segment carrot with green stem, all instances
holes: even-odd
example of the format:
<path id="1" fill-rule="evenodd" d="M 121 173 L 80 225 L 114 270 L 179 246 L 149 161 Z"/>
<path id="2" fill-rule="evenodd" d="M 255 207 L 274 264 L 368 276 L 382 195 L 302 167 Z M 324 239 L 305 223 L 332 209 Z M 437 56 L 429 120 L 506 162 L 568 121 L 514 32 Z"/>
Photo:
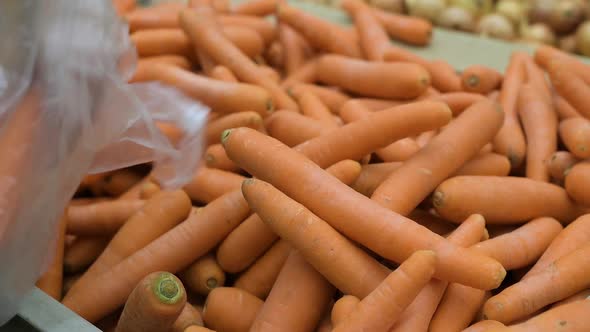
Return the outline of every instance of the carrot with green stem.
<path id="1" fill-rule="evenodd" d="M 581 159 L 584 159 L 590 157 L 590 121 L 585 118 L 579 117 L 569 118 L 564 120 L 559 123 L 559 135 L 562 141 L 570 152 L 575 156 Z"/>
<path id="2" fill-rule="evenodd" d="M 243 15 L 264 16 L 272 14 L 275 10 L 277 5 L 277 0 L 254 0 L 252 1 L 245 1 L 241 3 L 234 6 L 231 10 L 231 12 L 239 15 Z"/>
<path id="3" fill-rule="evenodd" d="M 141 280 L 131 293 L 125 304 L 122 314 L 117 325 L 116 332 L 162 331 L 169 330 L 181 313 L 186 303 L 186 293 L 180 280 L 172 274 L 167 272 L 153 272 Z"/>
<path id="4" fill-rule="evenodd" d="M 191 199 L 191 200 L 202 203 L 208 203 L 212 201 L 226 193 L 239 189 L 243 180 L 246 179 L 243 176 L 230 172 L 202 167 L 197 170 L 197 171 L 189 183 L 185 185 L 183 189 Z"/>
<path id="5" fill-rule="evenodd" d="M 264 126 L 262 118 L 259 113 L 248 111 L 243 111 L 229 114 L 207 124 L 206 128 L 205 137 L 207 144 L 213 144 L 220 143 L 220 137 L 222 132 L 227 129 L 239 127 L 249 127 L 260 131 L 264 131 Z"/>
<path id="6" fill-rule="evenodd" d="M 383 54 L 391 45 L 390 39 L 381 23 L 377 19 L 369 5 L 360 0 L 345 0 L 340 2 L 340 6 L 352 17 L 359 39 L 360 46 L 365 58 L 371 61 L 383 61 Z"/>
<path id="7" fill-rule="evenodd" d="M 302 154 L 283 145 L 274 139 L 247 128 L 240 128 L 226 131 L 221 139 L 229 157 L 244 169 L 254 176 L 272 184 L 287 195 L 303 205 L 353 241 L 360 243 L 385 258 L 400 262 L 410 256 L 414 251 L 422 249 L 435 249 L 440 257 L 437 267 L 437 278 L 459 282 L 476 287 L 489 289 L 497 287 L 506 274 L 499 263 L 492 259 L 455 246 L 439 236 L 416 224 L 384 208 L 330 176 L 312 161 L 306 158 Z M 297 178 L 299 181 L 287 181 L 284 174 L 289 174 L 289 178 Z M 363 231 L 359 232 L 359 225 L 362 225 Z M 398 245 L 391 247 L 392 241 Z"/>
<path id="8" fill-rule="evenodd" d="M 460 169 L 455 172 L 453 176 L 469 175 L 492 176 L 509 176 L 511 166 L 508 158 L 503 155 L 492 153 L 480 153 L 469 161 L 464 164 Z"/>
<path id="9" fill-rule="evenodd" d="M 587 190 L 587 186 L 590 182 L 590 162 L 584 161 L 576 164 L 566 171 L 565 180 L 565 188 L 568 195 L 577 203 L 587 207 L 590 206 L 590 194 Z"/>
<path id="10" fill-rule="evenodd" d="M 400 15 L 392 12 L 388 12 L 375 8 L 372 9 L 374 15 L 392 38 L 409 44 L 421 46 L 427 45 L 430 41 L 432 37 L 432 24 L 423 18 Z"/>
<path id="11" fill-rule="evenodd" d="M 93 263 L 101 254 L 110 241 L 111 237 L 109 236 L 96 236 L 86 237 L 78 236 L 68 248 L 64 251 L 63 268 L 65 273 L 73 273 L 82 271 Z"/>
<path id="12" fill-rule="evenodd" d="M 61 302 L 62 293 L 64 261 L 64 245 L 66 230 L 66 224 L 68 223 L 67 216 L 67 209 L 57 225 L 56 236 L 54 243 L 54 252 L 51 258 L 51 262 L 47 268 L 36 283 L 37 287 L 56 300 Z"/>
<path id="13" fill-rule="evenodd" d="M 519 324 L 509 326 L 506 330 L 508 332 L 522 332 L 529 331 L 548 332 L 557 330 L 568 331 L 584 331 L 590 325 L 590 319 L 587 313 L 590 308 L 590 299 L 584 299 L 554 308 L 550 309 Z"/>
<path id="14" fill-rule="evenodd" d="M 194 292 L 203 295 L 207 295 L 215 288 L 224 286 L 226 277 L 223 271 L 212 254 L 207 254 L 198 259 L 182 272 L 181 272 L 180 277 L 186 286 L 188 288 Z"/>
<path id="15" fill-rule="evenodd" d="M 449 221 L 460 222 L 473 213 L 481 213 L 489 224 L 516 224 L 523 223 L 534 218 L 546 216 L 554 218 L 564 223 L 569 223 L 587 211 L 583 208 L 576 205 L 568 196 L 564 189 L 555 185 L 525 178 L 513 177 L 483 176 L 457 176 L 442 182 L 436 189 L 433 195 L 433 203 L 438 214 Z"/>
<path id="16" fill-rule="evenodd" d="M 547 70 L 556 92 L 562 97 L 584 117 L 590 117 L 590 110 L 588 110 L 588 99 L 587 95 L 590 91 L 588 83 L 584 81 L 578 72 L 573 69 L 564 61 L 555 60 L 549 63 Z"/>
<path id="17" fill-rule="evenodd" d="M 87 236 L 99 236 L 112 235 L 132 216 L 145 204 L 145 200 L 114 200 L 84 205 L 74 206 L 69 207 L 67 212 L 68 220 L 66 229 L 68 234 Z"/>
<path id="18" fill-rule="evenodd" d="M 283 61 L 286 74 L 289 75 L 295 72 L 298 68 L 302 66 L 305 61 L 305 50 L 300 41 L 300 37 L 296 31 L 286 24 L 279 24 L 279 40 L 284 51 L 283 54 Z"/>
<path id="19" fill-rule="evenodd" d="M 468 92 L 483 94 L 486 94 L 498 88 L 502 81 L 502 74 L 496 70 L 482 65 L 472 65 L 461 72 L 461 81 L 463 89 Z"/>
<path id="20" fill-rule="evenodd" d="M 326 105 L 324 105 L 322 101 L 313 92 L 305 91 L 297 98 L 302 114 L 309 117 L 314 119 L 320 122 L 327 128 L 333 128 L 338 126 L 335 120 L 333 115 Z"/>
<path id="21" fill-rule="evenodd" d="M 197 49 L 201 49 L 205 52 L 218 63 L 227 67 L 242 81 L 259 85 L 270 92 L 277 107 L 293 110 L 298 110 L 297 104 L 274 82 L 268 77 L 261 74 L 256 64 L 246 56 L 232 43 L 225 37 L 211 10 L 204 8 L 200 8 L 196 10 L 185 10 L 181 12 L 180 17 L 181 26 L 189 36 L 193 46 Z"/>
<path id="22" fill-rule="evenodd" d="M 410 212 L 423 200 L 443 181 L 459 169 L 466 162 L 477 154 L 484 145 L 491 141 L 502 124 L 503 114 L 497 105 L 489 101 L 482 101 L 472 106 L 453 121 L 425 147 L 414 155 L 384 181 L 375 191 L 371 197 L 377 203 L 391 210 L 404 215 Z"/>
<path id="23" fill-rule="evenodd" d="M 194 306 L 187 302 L 184 306 L 178 317 L 173 324 L 169 332 L 185 332 L 186 329 L 192 326 L 203 326 L 203 320 L 200 313 Z"/>
<path id="24" fill-rule="evenodd" d="M 203 316 L 205 324 L 217 331 L 240 332 L 247 332 L 250 328 L 263 304 L 262 300 L 243 290 L 231 287 L 221 287 L 213 290 L 207 298 L 203 311 Z"/>
<path id="25" fill-rule="evenodd" d="M 337 114 L 340 108 L 350 97 L 343 93 L 338 89 L 321 86 L 313 84 L 299 83 L 288 88 L 288 91 L 292 96 L 297 97 L 301 95 L 304 91 L 309 91 L 315 94 L 333 113 Z M 316 64 L 316 78 L 317 76 L 317 62 Z"/>
<path id="26" fill-rule="evenodd" d="M 284 264 L 267 298 L 251 326 L 250 331 L 311 331 L 317 326 L 335 291 L 334 287 L 306 261 L 299 252 L 292 250 Z"/>
<path id="27" fill-rule="evenodd" d="M 345 295 L 335 302 L 331 312 L 331 321 L 333 326 L 337 326 L 342 322 L 346 320 L 347 317 L 353 312 L 360 301 L 360 299 L 355 296 L 351 295 Z"/>
<path id="28" fill-rule="evenodd" d="M 206 166 L 210 168 L 220 169 L 225 171 L 239 173 L 239 167 L 231 160 L 227 156 L 221 144 L 217 143 L 209 146 L 206 150 L 204 157 Z"/>
<path id="29" fill-rule="evenodd" d="M 568 151 L 558 151 L 553 153 L 551 157 L 546 161 L 546 166 L 552 179 L 559 181 L 563 181 L 565 177 L 566 172 L 580 160 Z"/>

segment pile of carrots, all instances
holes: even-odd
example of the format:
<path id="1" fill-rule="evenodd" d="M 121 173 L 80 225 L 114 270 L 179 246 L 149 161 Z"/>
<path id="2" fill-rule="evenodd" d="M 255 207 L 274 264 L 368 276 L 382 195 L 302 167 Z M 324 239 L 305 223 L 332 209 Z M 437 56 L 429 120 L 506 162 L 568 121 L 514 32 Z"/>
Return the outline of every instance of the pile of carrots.
<path id="1" fill-rule="evenodd" d="M 166 3 L 147 8 L 133 8 L 132 1 L 116 1 L 120 15 L 127 21 L 140 58 L 132 82 L 157 81 L 176 88 L 212 109 L 205 134 L 207 148 L 200 168 L 183 190 L 163 190 L 150 175 L 149 164 L 86 177 L 62 218 L 55 260 L 37 285 L 85 319 L 106 331 L 229 331 L 433 331 L 587 331 L 590 322 L 590 190 L 590 101 L 590 67 L 556 49 L 541 46 L 534 55 L 514 53 L 504 74 L 484 66 L 472 66 L 459 74 L 443 60 L 428 61 L 390 43 L 390 37 L 419 46 L 429 43 L 432 27 L 422 19 L 395 16 L 369 7 L 360 0 L 342 0 L 341 6 L 355 24 L 351 27 L 335 25 L 278 0 L 256 0 L 232 6 L 221 0 L 194 0 L 188 4 Z M 159 129 L 175 143 L 183 139 L 182 131 L 162 122 Z"/>

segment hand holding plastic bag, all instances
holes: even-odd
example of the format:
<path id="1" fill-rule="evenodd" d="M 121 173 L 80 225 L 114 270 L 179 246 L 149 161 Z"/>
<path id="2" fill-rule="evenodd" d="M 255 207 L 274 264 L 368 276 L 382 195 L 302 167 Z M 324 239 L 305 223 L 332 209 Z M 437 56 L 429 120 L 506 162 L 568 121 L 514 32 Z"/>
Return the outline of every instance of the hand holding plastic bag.
<path id="1" fill-rule="evenodd" d="M 128 39 L 127 27 L 116 15 L 110 1 L 82 0 L 75 1 L 65 0 L 38 1 L 32 0 L 2 0 L 0 4 L 0 36 L 3 44 L 0 53 L 0 325 L 16 313 L 19 301 L 34 284 L 50 258 L 48 254 L 58 219 L 83 176 L 90 172 L 101 172 L 146 162 L 154 161 L 154 176 L 164 187 L 178 187 L 190 179 L 200 159 L 202 144 L 200 133 L 206 122 L 207 109 L 173 90 L 156 84 L 130 85 L 126 83 L 135 65 L 135 51 Z M 185 132 L 182 140 L 174 147 L 158 129 L 155 122 L 173 123 Z"/>

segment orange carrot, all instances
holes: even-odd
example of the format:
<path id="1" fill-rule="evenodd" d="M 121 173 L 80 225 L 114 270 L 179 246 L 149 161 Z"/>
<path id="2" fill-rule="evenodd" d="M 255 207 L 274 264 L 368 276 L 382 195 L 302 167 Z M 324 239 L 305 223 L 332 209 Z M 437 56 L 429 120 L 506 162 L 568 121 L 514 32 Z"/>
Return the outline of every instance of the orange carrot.
<path id="1" fill-rule="evenodd" d="M 576 164 L 566 171 L 565 184 L 565 188 L 569 196 L 576 202 L 586 207 L 590 206 L 590 195 L 587 190 L 587 186 L 590 182 L 590 163 L 585 161 Z"/>
<path id="2" fill-rule="evenodd" d="M 145 69 L 151 64 L 158 63 L 162 63 L 172 65 L 186 70 L 190 70 L 192 66 L 190 62 L 186 57 L 178 55 L 161 55 L 157 56 L 152 56 L 140 59 L 137 65 L 136 70 L 133 75 L 129 80 L 129 82 L 140 82 L 145 81 L 149 79 Z"/>
<path id="3" fill-rule="evenodd" d="M 255 211 L 266 224 L 285 241 L 289 242 L 311 265 L 336 287 L 345 293 L 363 298 L 376 288 L 387 275 L 388 270 L 332 228 L 324 221 L 316 216 L 300 204 L 292 200 L 269 184 L 259 180 L 251 179 L 244 181 L 242 191 L 251 208 Z"/>
<path id="4" fill-rule="evenodd" d="M 166 55 L 180 55 L 189 58 L 194 56 L 190 46 L 189 39 L 183 31 L 179 29 L 169 29 L 154 29 L 137 31 L 131 34 L 130 38 L 136 48 L 138 56 L 143 57 Z"/>
<path id="5" fill-rule="evenodd" d="M 267 118 L 266 127 L 269 135 L 279 140 L 290 147 L 297 145 L 320 135 L 328 130 L 329 130 L 322 122 L 291 111 L 277 111 Z"/>
<path id="6" fill-rule="evenodd" d="M 318 80 L 324 83 L 341 87 L 352 92 L 371 97 L 401 99 L 409 99 L 414 98 L 423 93 L 430 84 L 430 77 L 427 71 L 419 65 L 408 63 L 377 63 L 360 60 L 337 55 L 324 55 L 319 59 L 317 68 Z"/>
<path id="7" fill-rule="evenodd" d="M 239 167 L 231 160 L 227 156 L 222 145 L 218 143 L 209 146 L 206 150 L 204 158 L 207 167 L 212 168 L 218 169 L 230 172 L 239 172 Z"/>
<path id="8" fill-rule="evenodd" d="M 272 14 L 275 10 L 277 5 L 277 0 L 254 0 L 252 1 L 245 1 L 241 3 L 234 6 L 231 11 L 236 14 L 243 15 L 264 16 Z"/>
<path id="9" fill-rule="evenodd" d="M 134 214 L 144 205 L 145 201 L 141 200 L 114 200 L 91 204 L 69 207 L 67 214 L 68 214 L 67 233 L 70 234 L 89 236 L 112 235 Z"/>
<path id="10" fill-rule="evenodd" d="M 450 221 L 460 222 L 473 213 L 481 213 L 489 224 L 518 224 L 538 217 L 547 216 L 552 217 L 564 223 L 569 223 L 586 211 L 582 208 L 576 206 L 569 198 L 565 190 L 555 185 L 525 178 L 489 176 L 458 176 L 446 180 L 437 187 L 433 195 L 433 204 L 440 216 Z"/>
<path id="11" fill-rule="evenodd" d="M 282 88 L 288 88 L 295 84 L 300 83 L 314 83 L 316 80 L 316 66 L 317 62 L 316 59 L 311 59 L 304 63 L 287 75 L 281 84 Z"/>
<path id="12" fill-rule="evenodd" d="M 511 162 L 512 168 L 518 167 L 523 161 L 526 151 L 526 144 L 524 134 L 519 122 L 517 108 L 518 96 L 521 86 L 525 81 L 525 75 L 523 65 L 524 58 L 528 57 L 528 55 L 517 52 L 511 56 L 510 63 L 506 71 L 499 98 L 500 103 L 505 113 L 504 123 L 494 140 L 494 147 L 495 151 L 508 157 Z"/>
<path id="13" fill-rule="evenodd" d="M 569 118 L 560 122 L 559 127 L 559 134 L 561 139 L 570 152 L 575 156 L 582 159 L 590 157 L 590 121 L 581 117 L 574 118 Z"/>
<path id="14" fill-rule="evenodd" d="M 332 305 L 330 302 L 328 310 L 323 314 L 323 316 L 316 329 L 315 332 L 331 332 L 333 328 L 330 317 L 330 314 Z"/>
<path id="15" fill-rule="evenodd" d="M 373 11 L 369 5 L 360 0 L 345 0 L 340 2 L 340 6 L 352 17 L 359 37 L 360 46 L 365 58 L 371 61 L 383 61 L 383 54 L 391 45 L 389 37 L 381 23 L 377 21 L 377 17 L 373 13 Z"/>
<path id="16" fill-rule="evenodd" d="M 557 330 L 568 331 L 584 331 L 590 325 L 590 317 L 586 314 L 590 308 L 590 300 L 585 299 L 550 309 L 522 323 L 510 326 L 506 331 L 515 332 L 535 331 L 542 332 L 548 332 Z"/>
<path id="17" fill-rule="evenodd" d="M 167 272 L 153 272 L 142 279 L 130 294 L 116 328 L 115 332 L 152 331 L 165 331 L 170 329 L 182 311 L 186 303 L 186 293 L 180 280 L 172 274 Z"/>
<path id="18" fill-rule="evenodd" d="M 519 95 L 518 110 L 527 141 L 526 150 L 526 177 L 540 181 L 549 182 L 550 177 L 546 162 L 557 149 L 557 130 L 558 122 L 556 114 L 549 104 L 543 101 L 543 93 L 539 88 L 531 84 L 525 84 L 520 89 Z"/>
<path id="19" fill-rule="evenodd" d="M 355 309 L 344 322 L 335 327 L 334 331 L 359 331 L 363 330 L 372 331 L 388 331 L 397 321 L 405 308 L 409 305 L 428 282 L 434 273 L 437 257 L 435 252 L 426 250 L 419 250 L 413 254 L 394 271 L 372 292 L 367 297 L 360 301 Z"/>
<path id="20" fill-rule="evenodd" d="M 167 28 L 174 28 L 178 27 L 178 15 L 182 9 L 186 8 L 186 5 L 178 2 L 170 2 L 166 3 L 162 3 L 156 6 L 137 8 L 123 16 L 129 27 L 130 32 L 134 32 L 140 30 Z"/>
<path id="21" fill-rule="evenodd" d="M 115 10 L 119 16 L 122 16 L 126 14 L 135 9 L 136 5 L 136 1 L 134 0 L 113 0 L 112 2 L 115 8 Z"/>
<path id="22" fill-rule="evenodd" d="M 334 113 L 338 113 L 340 108 L 349 98 L 346 94 L 342 93 L 337 89 L 329 88 L 312 84 L 308 84 L 300 83 L 295 85 L 294 85 L 289 88 L 289 93 L 296 97 L 300 95 L 305 91 L 309 91 L 313 93 L 320 98 L 323 103 Z M 316 64 L 316 76 L 317 74 L 317 62 Z"/>
<path id="23" fill-rule="evenodd" d="M 209 77 L 217 79 L 222 81 L 229 82 L 237 83 L 238 81 L 234 74 L 226 67 L 224 66 L 216 66 L 212 68 L 208 74 Z"/>
<path id="24" fill-rule="evenodd" d="M 573 69 L 564 61 L 555 60 L 549 63 L 547 70 L 556 92 L 561 96 L 584 117 L 590 116 L 590 112 L 587 107 L 588 103 L 588 98 L 585 96 L 589 93 L 590 88 L 577 71 Z"/>
<path id="25" fill-rule="evenodd" d="M 183 189 L 192 200 L 203 203 L 208 203 L 212 201 L 226 193 L 239 189 L 244 178 L 243 176 L 233 173 L 220 170 L 201 167 L 195 174 L 191 180 Z"/>
<path id="26" fill-rule="evenodd" d="M 486 94 L 498 88 L 502 81 L 502 74 L 496 70 L 485 66 L 477 65 L 472 65 L 463 70 L 461 77 L 462 86 L 465 91 L 475 93 Z"/>
<path id="27" fill-rule="evenodd" d="M 374 191 L 387 177 L 391 173 L 403 164 L 400 162 L 389 162 L 385 163 L 370 164 L 363 165 L 359 176 L 352 186 L 352 188 L 366 196 L 370 197 Z"/>
<path id="28" fill-rule="evenodd" d="M 299 252 L 293 250 L 289 255 L 274 284 L 271 291 L 251 326 L 250 331 L 311 331 L 317 326 L 335 291 L 334 287 L 305 260 Z"/>
<path id="29" fill-rule="evenodd" d="M 590 84 L 590 69 L 587 64 L 575 58 L 567 53 L 550 46 L 545 45 L 538 47 L 535 53 L 535 62 L 548 71 L 552 62 L 557 61 L 564 63 L 568 67 L 575 72 L 583 79 L 586 84 Z"/>
<path id="30" fill-rule="evenodd" d="M 61 294 L 67 294 L 71 288 L 83 274 L 83 271 L 82 273 L 72 274 L 67 275 L 63 276 L 63 281 Z"/>
<path id="31" fill-rule="evenodd" d="M 392 12 L 386 12 L 374 7 L 373 12 L 374 15 L 384 27 L 389 35 L 393 38 L 409 44 L 421 46 L 426 45 L 430 42 L 432 35 L 432 24 L 428 21 L 422 18 L 399 15 Z"/>
<path id="32" fill-rule="evenodd" d="M 356 296 L 350 295 L 343 295 L 339 300 L 335 302 L 331 312 L 331 321 L 333 326 L 338 326 L 341 322 L 345 321 L 348 316 L 353 312 L 360 301 Z"/>
<path id="33" fill-rule="evenodd" d="M 239 127 L 247 127 L 262 131 L 263 129 L 263 124 L 261 116 L 258 113 L 249 111 L 244 111 L 242 112 L 232 113 L 211 122 L 206 127 L 205 139 L 208 144 L 215 144 L 220 143 L 220 137 L 222 132 L 227 129 Z"/>
<path id="34" fill-rule="evenodd" d="M 67 217 L 68 213 L 66 211 L 59 222 L 56 232 L 56 237 L 54 245 L 54 252 L 51 258 L 51 262 L 46 271 L 44 272 L 36 283 L 36 286 L 50 296 L 59 301 L 61 301 L 62 293 L 64 258 L 64 243 L 66 231 L 66 225 L 68 222 Z"/>
<path id="35" fill-rule="evenodd" d="M 192 291 L 202 295 L 208 295 L 215 287 L 223 287 L 225 283 L 225 274 L 219 266 L 215 258 L 212 254 L 207 254 L 198 259 L 181 273 L 180 277 L 186 286 L 188 288 Z"/>
<path id="36" fill-rule="evenodd" d="M 137 173 L 130 169 L 120 169 L 109 174 L 102 178 L 97 185 L 99 187 L 98 191 L 102 194 L 113 196 L 118 196 L 123 194 L 135 185 L 141 183 L 141 175 L 137 174 Z"/>
<path id="37" fill-rule="evenodd" d="M 551 307 L 553 308 L 566 304 L 574 302 L 581 300 L 584 300 L 590 297 L 590 289 L 585 289 L 567 298 L 560 301 L 554 303 Z"/>
<path id="38" fill-rule="evenodd" d="M 225 0 L 189 0 L 187 5 L 191 8 L 196 8 L 204 6 L 208 6 L 212 8 L 218 13 L 225 13 L 225 14 L 230 12 L 230 5 L 229 1 Z"/>
<path id="39" fill-rule="evenodd" d="M 431 131 L 426 131 L 418 135 L 415 139 L 416 144 L 418 145 L 420 149 L 429 144 L 432 139 L 438 134 L 438 130 L 429 130 Z"/>
<path id="40" fill-rule="evenodd" d="M 228 41 L 235 45 L 236 48 L 249 58 L 255 58 L 261 56 L 264 50 L 264 40 L 260 34 L 256 30 L 249 27 L 236 25 L 227 25 L 221 27 L 221 33 L 226 37 Z"/>
<path id="41" fill-rule="evenodd" d="M 465 92 L 449 92 L 427 98 L 436 101 L 444 102 L 449 106 L 452 111 L 454 116 L 458 116 L 460 114 L 465 110 L 474 104 L 480 101 L 485 100 L 485 97 L 478 94 L 471 93 Z"/>
<path id="42" fill-rule="evenodd" d="M 274 82 L 278 84 L 280 83 L 281 79 L 281 77 L 278 71 L 273 68 L 269 66 L 263 65 L 259 65 L 258 67 L 260 72 L 262 75 L 266 75 L 268 77 Z"/>
<path id="43" fill-rule="evenodd" d="M 202 50 L 218 63 L 225 66 L 229 69 L 242 81 L 259 85 L 265 88 L 270 92 L 277 107 L 294 110 L 298 109 L 296 103 L 274 82 L 268 77 L 261 74 L 256 64 L 247 57 L 233 44 L 225 37 L 212 12 L 206 8 L 200 8 L 196 10 L 185 10 L 181 12 L 180 19 L 182 27 L 188 35 L 194 47 Z"/>
<path id="44" fill-rule="evenodd" d="M 182 331 L 184 332 L 215 332 L 215 331 L 202 326 L 198 326 L 192 325 L 193 326 L 188 326 L 187 328 Z"/>
<path id="45" fill-rule="evenodd" d="M 194 306 L 187 302 L 184 306 L 181 312 L 178 317 L 173 324 L 169 332 L 185 332 L 185 330 L 192 326 L 203 326 L 203 321 L 200 313 Z"/>
<path id="46" fill-rule="evenodd" d="M 566 172 L 580 160 L 569 152 L 565 151 L 558 151 L 553 153 L 551 157 L 546 161 L 546 166 L 550 174 L 553 179 L 559 181 L 563 181 L 565 177 Z"/>
<path id="47" fill-rule="evenodd" d="M 283 61 L 285 69 L 287 75 L 294 73 L 299 67 L 301 67 L 305 60 L 305 51 L 300 41 L 301 36 L 299 36 L 297 32 L 289 26 L 285 24 L 279 24 L 279 40 L 282 46 L 283 52 Z M 276 3 L 276 0 L 270 0 L 272 1 Z"/>
<path id="48" fill-rule="evenodd" d="M 582 116 L 577 110 L 572 107 L 570 103 L 566 101 L 566 100 L 557 94 L 553 94 L 553 101 L 555 108 L 560 120 L 564 120 L 568 118 L 575 117 L 582 117 Z"/>
<path id="49" fill-rule="evenodd" d="M 356 99 L 353 99 L 354 101 L 359 102 L 364 106 L 370 110 L 375 111 L 381 110 L 392 107 L 397 106 L 403 103 L 403 102 L 398 101 L 394 100 L 383 99 L 371 98 L 360 98 Z M 341 111 L 344 107 L 344 104 L 341 109 Z"/>
<path id="50" fill-rule="evenodd" d="M 435 249 L 440 254 L 437 266 L 437 278 L 459 282 L 472 286 L 490 289 L 497 287 L 505 276 L 505 272 L 499 263 L 491 259 L 457 247 L 437 235 L 399 215 L 381 207 L 374 202 L 328 175 L 319 167 L 299 153 L 281 144 L 277 141 L 247 128 L 240 128 L 226 131 L 221 139 L 229 157 L 250 174 L 272 184 L 290 197 L 301 203 L 314 213 L 353 241 L 360 243 L 385 258 L 400 262 L 407 258 L 416 250 L 427 248 Z M 280 175 L 290 174 L 289 179 L 296 178 L 298 181 L 290 181 Z M 359 232 L 359 225 L 362 225 L 363 231 Z M 325 199 L 328 191 L 330 199 Z M 391 246 L 392 241 L 398 245 Z"/>
<path id="51" fill-rule="evenodd" d="M 505 328 L 505 325 L 497 321 L 489 320 L 483 320 L 474 324 L 463 330 L 463 332 L 484 332 L 489 331 L 487 332 L 495 331 L 497 331 L 493 329 L 499 329 L 499 331 L 502 331 L 502 328 Z"/>
<path id="52" fill-rule="evenodd" d="M 361 165 L 357 161 L 349 160 L 344 160 L 338 162 L 326 169 L 327 172 L 331 174 L 345 184 L 352 185 L 358 178 L 360 174 L 361 170 Z"/>
<path id="53" fill-rule="evenodd" d="M 425 227 L 431 231 L 442 236 L 445 236 L 452 232 L 457 226 L 437 216 L 430 212 L 420 209 L 416 209 L 408 215 L 408 218 L 421 225 Z"/>
<path id="54" fill-rule="evenodd" d="M 260 17 L 256 17 L 248 15 L 235 15 L 218 15 L 217 18 L 219 22 L 223 26 L 233 26 L 246 27 L 255 31 L 257 31 L 262 38 L 266 46 L 270 45 L 276 39 L 277 31 L 276 27 L 269 21 L 265 19 Z"/>
<path id="55" fill-rule="evenodd" d="M 301 111 L 304 115 L 319 121 L 326 127 L 329 128 L 337 127 L 337 125 L 332 114 L 328 108 L 323 103 L 314 93 L 309 91 L 305 91 L 296 99 L 299 103 Z"/>
<path id="56" fill-rule="evenodd" d="M 209 327 L 217 331 L 248 332 L 258 312 L 263 305 L 263 301 L 243 290 L 231 287 L 221 287 L 213 290 L 207 298 L 203 311 L 203 316 L 205 324 Z"/>
<path id="57" fill-rule="evenodd" d="M 100 255 L 108 244 L 110 240 L 110 237 L 82 237 L 78 236 L 70 246 L 65 250 L 63 264 L 65 273 L 71 273 L 80 272 L 93 263 Z"/>
<path id="58" fill-rule="evenodd" d="M 552 89 L 550 84 L 546 77 L 545 73 L 534 61 L 534 59 L 529 56 L 523 57 L 523 62 L 525 74 L 527 80 L 527 84 L 532 85 L 537 89 L 542 99 L 547 105 L 547 107 L 553 107 L 552 95 L 553 95 Z"/>
<path id="59" fill-rule="evenodd" d="M 376 189 L 371 198 L 379 204 L 398 213 L 404 215 L 410 212 L 443 181 L 458 170 L 466 162 L 477 154 L 481 148 L 491 140 L 497 132 L 501 125 L 504 114 L 499 110 L 498 105 L 488 101 L 481 101 L 472 106 L 452 122 L 425 147 L 413 156 L 394 172 Z"/>
<path id="60" fill-rule="evenodd" d="M 453 176 L 470 175 L 477 175 L 500 176 L 508 176 L 510 169 L 510 162 L 507 157 L 494 153 L 486 153 L 482 154 L 480 153 L 472 159 L 464 164 Z"/>
<path id="61" fill-rule="evenodd" d="M 375 151 L 376 155 L 385 162 L 405 161 L 409 159 L 420 150 L 420 147 L 415 140 L 409 137 L 407 137 L 396 141 L 385 147 Z"/>
<path id="62" fill-rule="evenodd" d="M 206 75 L 210 76 L 212 71 L 217 64 L 216 63 L 207 53 L 200 49 L 193 50 L 196 54 L 198 61 L 199 64 L 201 68 Z"/>

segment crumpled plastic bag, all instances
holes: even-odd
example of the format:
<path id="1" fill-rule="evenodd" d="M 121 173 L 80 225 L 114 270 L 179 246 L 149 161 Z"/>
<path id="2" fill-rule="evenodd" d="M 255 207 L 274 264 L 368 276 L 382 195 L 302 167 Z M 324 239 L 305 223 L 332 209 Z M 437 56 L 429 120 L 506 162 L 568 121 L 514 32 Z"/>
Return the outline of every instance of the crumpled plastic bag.
<path id="1" fill-rule="evenodd" d="M 110 0 L 83 0 L 1 0 L 0 5 L 0 36 L 2 43 L 0 50 L 0 326 L 17 312 L 19 302 L 33 286 L 52 258 L 51 248 L 58 220 L 85 174 L 108 171 L 140 163 L 153 162 L 153 176 L 164 187 L 177 188 L 189 180 L 198 165 L 202 150 L 202 130 L 206 123 L 207 108 L 172 89 L 155 83 L 133 84 L 125 83 L 133 72 L 136 60 L 135 50 L 129 40 L 127 25 L 116 15 Z M 156 122 L 167 122 L 181 129 L 184 134 L 179 143 L 173 145 L 157 128 Z"/>

